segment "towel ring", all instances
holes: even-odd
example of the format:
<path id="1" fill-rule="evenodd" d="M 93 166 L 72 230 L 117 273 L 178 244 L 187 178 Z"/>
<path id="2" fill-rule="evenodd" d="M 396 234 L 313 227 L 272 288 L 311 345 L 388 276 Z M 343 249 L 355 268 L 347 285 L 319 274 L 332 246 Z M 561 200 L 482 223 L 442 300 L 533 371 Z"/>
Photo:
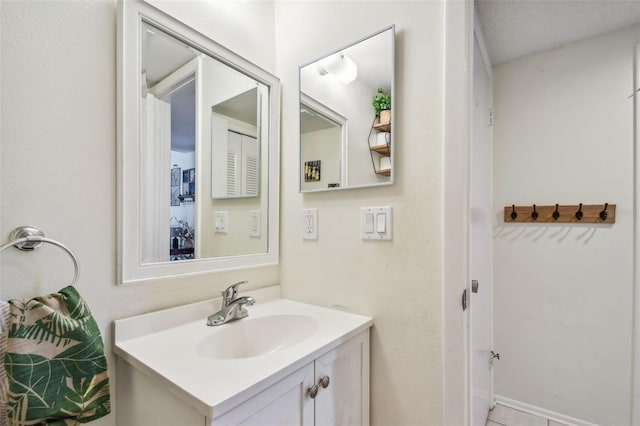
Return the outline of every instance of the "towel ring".
<path id="1" fill-rule="evenodd" d="M 75 269 L 73 278 L 71 285 L 75 286 L 79 276 L 79 264 L 77 259 L 73 252 L 65 245 L 55 240 L 51 239 L 45 237 L 43 232 L 35 227 L 27 226 L 22 226 L 13 230 L 9 237 L 9 241 L 0 247 L 0 253 L 11 246 L 23 251 L 32 251 L 39 247 L 44 243 L 48 243 L 56 246 L 64 250 L 71 258 Z"/>

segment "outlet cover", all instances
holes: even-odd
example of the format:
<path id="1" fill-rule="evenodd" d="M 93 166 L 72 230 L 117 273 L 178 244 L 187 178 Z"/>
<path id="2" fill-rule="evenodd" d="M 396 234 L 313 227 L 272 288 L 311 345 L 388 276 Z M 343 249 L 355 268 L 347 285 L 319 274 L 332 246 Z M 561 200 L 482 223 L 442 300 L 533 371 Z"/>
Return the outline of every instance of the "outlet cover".
<path id="1" fill-rule="evenodd" d="M 303 223 L 303 239 L 310 240 L 318 240 L 318 220 L 317 209 L 302 209 Z"/>

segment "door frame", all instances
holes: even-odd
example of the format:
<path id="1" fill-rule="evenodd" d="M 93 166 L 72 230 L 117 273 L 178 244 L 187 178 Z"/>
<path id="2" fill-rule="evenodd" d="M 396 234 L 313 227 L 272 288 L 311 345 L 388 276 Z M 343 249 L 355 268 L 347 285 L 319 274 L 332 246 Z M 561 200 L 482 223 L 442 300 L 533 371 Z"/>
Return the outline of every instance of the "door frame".
<path id="1" fill-rule="evenodd" d="M 640 43 L 635 47 L 634 68 L 634 158 L 633 213 L 634 236 L 633 241 L 635 258 L 633 263 L 634 267 L 633 288 L 634 288 L 633 315 L 633 324 L 632 345 L 633 345 L 632 374 L 631 425 L 640 424 L 640 308 L 640 269 L 637 258 L 640 254 L 640 218 L 638 213 L 640 209 L 640 151 L 639 147 L 640 141 L 640 98 L 638 88 L 640 85 Z"/>
<path id="2" fill-rule="evenodd" d="M 469 190 L 472 82 L 474 27 L 474 4 L 472 0 L 461 1 L 449 0 L 445 2 L 444 135 L 444 170 L 443 225 L 444 229 L 443 248 L 443 319 L 443 424 L 471 425 L 471 398 L 469 360 L 469 338 L 466 327 L 468 312 L 461 309 L 461 299 L 463 292 L 470 284 L 469 255 Z"/>

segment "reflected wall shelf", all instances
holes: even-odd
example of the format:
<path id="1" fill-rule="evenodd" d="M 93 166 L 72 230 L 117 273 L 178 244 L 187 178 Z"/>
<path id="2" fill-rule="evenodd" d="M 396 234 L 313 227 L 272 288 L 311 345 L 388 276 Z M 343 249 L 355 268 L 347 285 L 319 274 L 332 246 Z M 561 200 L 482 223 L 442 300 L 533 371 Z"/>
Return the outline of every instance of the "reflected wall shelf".
<path id="1" fill-rule="evenodd" d="M 391 153 L 391 123 L 380 124 L 377 117 L 374 119 L 368 139 L 369 150 L 374 171 L 377 174 L 387 176 L 391 176 L 391 163 L 390 159 Z M 380 138 L 384 139 L 382 143 L 378 143 Z"/>
<path id="2" fill-rule="evenodd" d="M 378 153 L 382 155 L 389 156 L 390 154 L 390 147 L 386 145 L 382 145 L 380 146 L 376 146 L 370 147 L 371 151 L 377 152 Z"/>
<path id="3" fill-rule="evenodd" d="M 391 127 L 390 123 L 384 124 L 377 123 L 373 125 L 374 129 L 380 132 L 391 132 Z"/>

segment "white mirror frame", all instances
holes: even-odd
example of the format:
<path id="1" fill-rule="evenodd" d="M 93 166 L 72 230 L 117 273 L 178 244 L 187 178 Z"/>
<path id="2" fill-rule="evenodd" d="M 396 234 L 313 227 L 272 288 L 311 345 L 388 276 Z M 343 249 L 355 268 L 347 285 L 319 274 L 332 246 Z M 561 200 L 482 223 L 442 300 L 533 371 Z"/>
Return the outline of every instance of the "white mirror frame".
<path id="1" fill-rule="evenodd" d="M 118 230 L 118 275 L 120 284 L 270 265 L 278 264 L 279 258 L 279 220 L 278 216 L 279 194 L 280 83 L 278 78 L 193 29 L 141 0 L 120 0 L 118 4 L 118 80 L 117 84 L 118 104 L 117 118 L 118 130 L 118 206 L 117 210 Z M 266 253 L 187 260 L 175 262 L 142 263 L 141 259 L 140 148 L 140 110 L 141 76 L 140 25 L 143 18 L 154 23 L 168 33 L 216 59 L 234 68 L 269 87 L 269 113 L 267 118 L 269 127 L 268 155 L 268 240 Z"/>

